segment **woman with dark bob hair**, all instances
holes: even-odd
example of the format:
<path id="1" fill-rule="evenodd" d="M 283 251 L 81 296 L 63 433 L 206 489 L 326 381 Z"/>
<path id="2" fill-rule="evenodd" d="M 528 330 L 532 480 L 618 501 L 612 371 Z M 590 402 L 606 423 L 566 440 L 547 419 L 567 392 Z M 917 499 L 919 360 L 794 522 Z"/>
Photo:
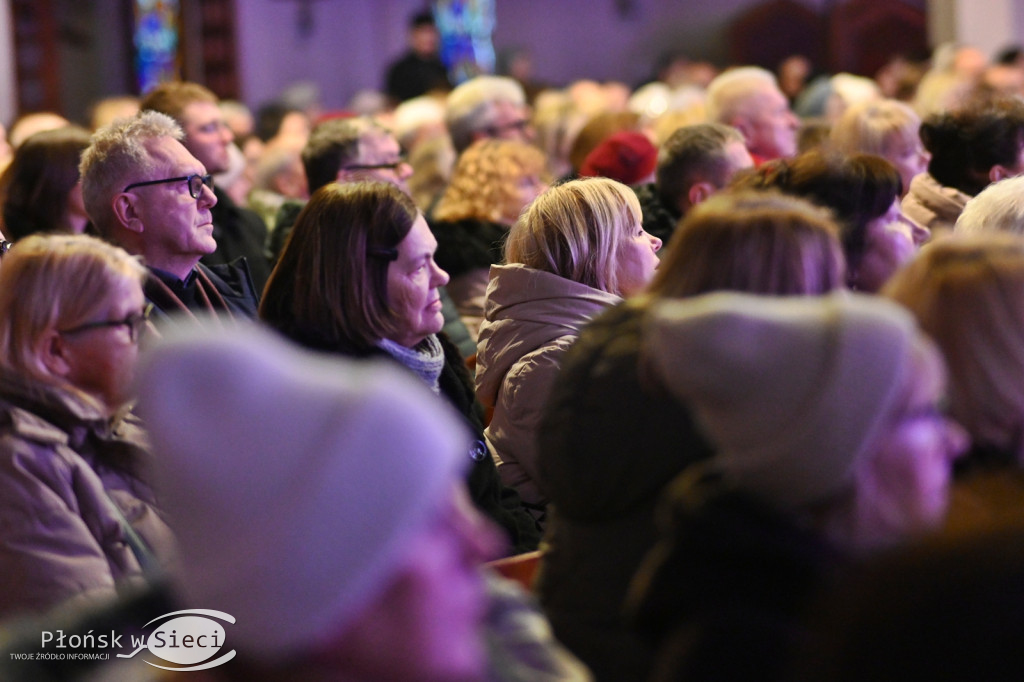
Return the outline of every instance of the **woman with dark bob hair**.
<path id="1" fill-rule="evenodd" d="M 384 183 L 330 184 L 316 191 L 300 215 L 264 292 L 259 317 L 286 336 L 306 347 L 358 357 L 390 357 L 420 376 L 434 392 L 446 397 L 464 416 L 477 437 L 468 455 L 475 461 L 467 480 L 474 502 L 506 530 L 516 553 L 534 550 L 540 538 L 536 525 L 514 491 L 502 487 L 483 432 L 483 411 L 475 397 L 471 377 L 457 349 L 440 332 L 443 325 L 439 288 L 448 282 L 448 275 L 433 261 L 437 243 L 411 199 L 395 186 Z"/>
<path id="2" fill-rule="evenodd" d="M 914 254 L 916 242 L 911 225 L 902 215 L 899 202 L 901 183 L 899 174 L 893 165 L 881 157 L 864 154 L 847 155 L 814 150 L 790 159 L 779 159 L 762 165 L 756 169 L 737 178 L 734 186 L 758 189 L 773 189 L 809 200 L 832 211 L 840 224 L 840 232 L 847 265 L 847 284 L 850 288 L 872 293 L 878 290 L 899 266 Z"/>
<path id="3" fill-rule="evenodd" d="M 0 201 L 5 232 L 13 242 L 32 233 L 45 232 L 81 233 L 85 231 L 89 221 L 82 198 L 79 169 L 80 155 L 90 144 L 90 134 L 83 128 L 73 125 L 34 134 L 18 148 L 11 163 L 0 177 Z"/>

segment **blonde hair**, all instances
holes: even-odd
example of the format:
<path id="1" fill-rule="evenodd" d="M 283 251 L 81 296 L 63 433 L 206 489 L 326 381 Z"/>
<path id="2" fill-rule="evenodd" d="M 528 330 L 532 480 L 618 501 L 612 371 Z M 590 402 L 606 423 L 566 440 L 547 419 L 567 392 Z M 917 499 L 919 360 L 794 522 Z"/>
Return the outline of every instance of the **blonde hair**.
<path id="1" fill-rule="evenodd" d="M 830 141 L 834 148 L 847 154 L 862 153 L 873 154 L 887 158 L 891 156 L 894 143 L 904 143 L 918 140 L 921 119 L 911 107 L 897 100 L 887 99 L 858 104 L 849 108 L 835 124 L 831 132 Z"/>
<path id="2" fill-rule="evenodd" d="M 143 281 L 146 271 L 139 261 L 122 249 L 87 235 L 31 235 L 18 241 L 3 258 L 0 274 L 0 369 L 5 374 L 71 390 L 76 390 L 47 370 L 40 356 L 40 344 L 46 332 L 74 327 L 88 322 L 111 301 L 112 296 L 128 283 Z"/>
<path id="3" fill-rule="evenodd" d="M 719 290 L 778 295 L 823 294 L 841 287 L 845 278 L 845 262 L 839 237 L 839 228 L 827 210 L 815 206 L 804 200 L 771 192 L 736 191 L 718 194 L 692 209 L 677 229 L 649 290 L 653 296 L 678 298 Z"/>
<path id="4" fill-rule="evenodd" d="M 533 175 L 545 182 L 549 181 L 544 154 L 532 145 L 519 141 L 490 139 L 482 139 L 475 142 L 459 157 L 448 186 L 433 215 L 438 220 L 453 221 L 468 218 L 499 222 L 503 221 L 503 210 L 508 201 L 517 195 L 519 182 L 524 178 Z"/>
<path id="5" fill-rule="evenodd" d="M 603 291 L 621 295 L 618 285 L 617 271 L 619 251 L 633 229 L 638 228 L 641 222 L 641 209 L 635 193 L 624 184 L 605 178 L 584 178 L 550 188 L 532 203 L 510 230 L 505 247 L 505 263 L 520 263 L 532 268 L 552 273 Z"/>
<path id="6" fill-rule="evenodd" d="M 1024 462 L 1024 453 L 1024 239 L 1015 234 L 994 233 L 951 238 L 934 243 L 895 275 L 883 289 L 882 294 L 904 305 L 913 312 L 923 330 L 933 337 L 945 355 L 950 375 L 950 415 L 965 427 L 976 444 L 1008 450 Z"/>

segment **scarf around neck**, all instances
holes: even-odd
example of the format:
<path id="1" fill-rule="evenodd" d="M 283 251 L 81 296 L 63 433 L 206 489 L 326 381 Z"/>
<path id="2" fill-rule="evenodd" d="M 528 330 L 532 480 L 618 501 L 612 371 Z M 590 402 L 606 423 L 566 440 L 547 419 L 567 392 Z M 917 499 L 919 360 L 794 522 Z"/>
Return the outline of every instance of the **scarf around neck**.
<path id="1" fill-rule="evenodd" d="M 436 394 L 440 394 L 439 378 L 445 362 L 444 353 L 436 335 L 430 335 L 414 348 L 409 348 L 387 339 L 382 339 L 375 344 L 390 355 L 400 363 L 420 376 Z"/>

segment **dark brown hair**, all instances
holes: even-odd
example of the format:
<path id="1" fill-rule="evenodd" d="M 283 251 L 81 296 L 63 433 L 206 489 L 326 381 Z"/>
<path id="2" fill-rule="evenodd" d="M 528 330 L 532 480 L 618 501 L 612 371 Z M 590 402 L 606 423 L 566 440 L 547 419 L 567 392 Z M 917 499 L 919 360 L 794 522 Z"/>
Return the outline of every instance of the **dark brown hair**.
<path id="1" fill-rule="evenodd" d="M 419 214 L 411 199 L 395 186 L 385 183 L 331 183 L 316 191 L 297 219 L 279 260 L 265 288 L 260 309 L 260 318 L 287 336 L 307 345 L 325 348 L 345 346 L 354 351 L 367 350 L 383 337 L 388 339 L 396 323 L 387 301 L 387 269 L 399 245 L 410 231 Z"/>

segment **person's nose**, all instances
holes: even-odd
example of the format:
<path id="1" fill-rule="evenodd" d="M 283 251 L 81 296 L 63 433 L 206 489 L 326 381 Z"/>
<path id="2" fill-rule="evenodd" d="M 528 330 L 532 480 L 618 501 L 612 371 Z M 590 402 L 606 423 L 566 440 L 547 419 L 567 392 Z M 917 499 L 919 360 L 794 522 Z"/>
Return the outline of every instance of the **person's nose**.
<path id="1" fill-rule="evenodd" d="M 649 235 L 649 239 L 650 239 L 653 250 L 656 254 L 660 250 L 664 242 L 659 238 L 653 235 Z"/>
<path id="2" fill-rule="evenodd" d="M 212 188 L 205 184 L 204 184 L 197 200 L 198 205 L 202 208 L 211 208 L 217 204 L 218 200 Z"/>
<path id="3" fill-rule="evenodd" d="M 432 284 L 434 288 L 446 285 L 450 278 L 447 272 L 438 266 L 435 261 L 431 260 L 432 278 Z"/>

